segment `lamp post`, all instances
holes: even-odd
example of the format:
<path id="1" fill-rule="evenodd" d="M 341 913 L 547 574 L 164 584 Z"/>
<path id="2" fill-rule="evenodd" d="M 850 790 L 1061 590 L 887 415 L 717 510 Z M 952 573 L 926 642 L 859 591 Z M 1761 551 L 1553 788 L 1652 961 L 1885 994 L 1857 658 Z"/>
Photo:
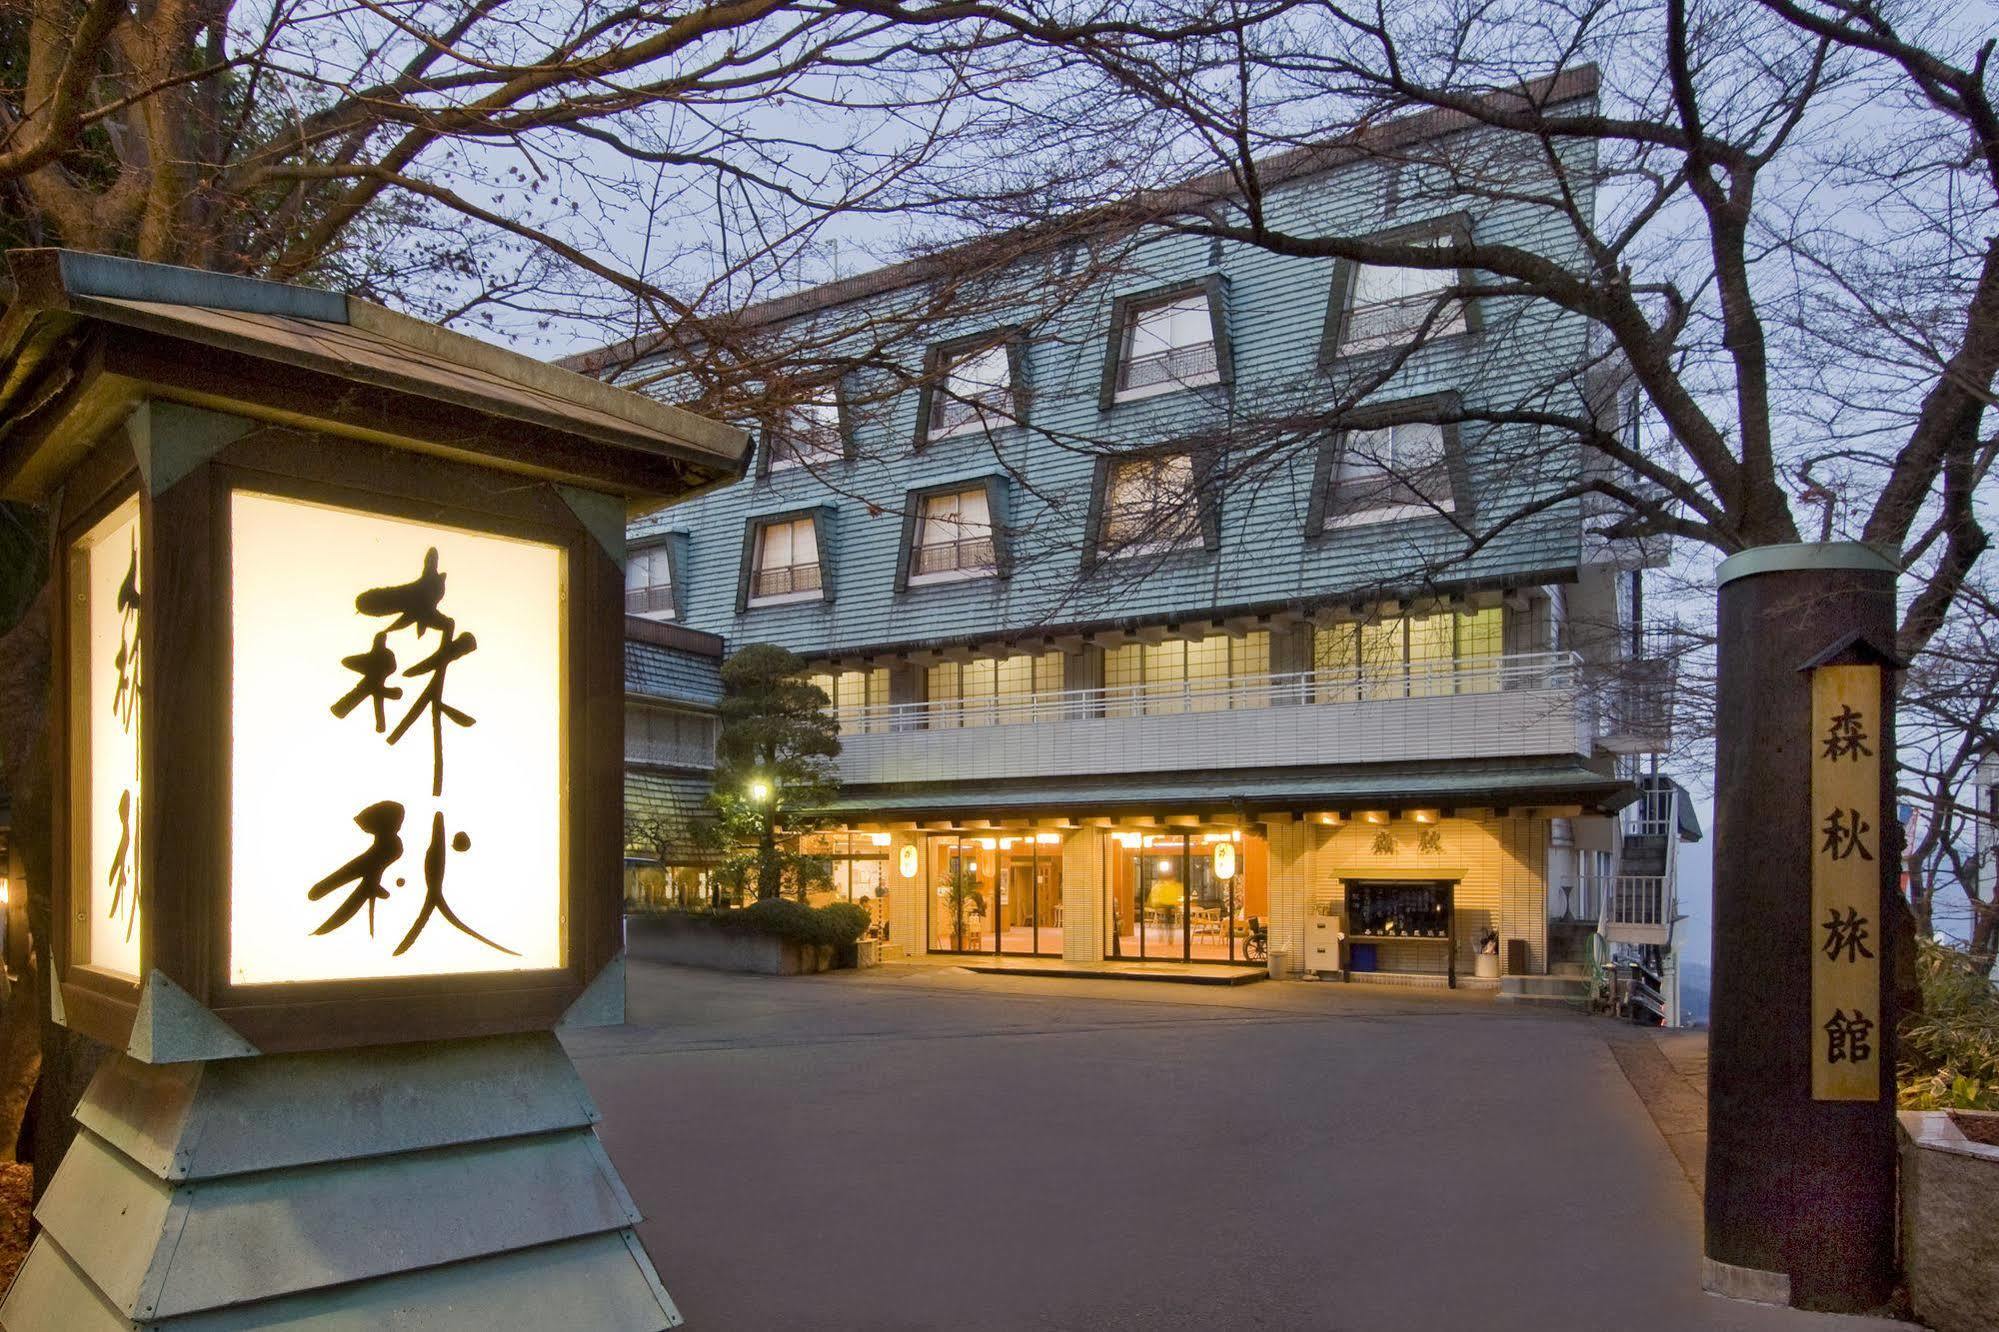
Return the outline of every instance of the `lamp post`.
<path id="1" fill-rule="evenodd" d="M 114 1050 L 77 1110 L 80 1134 L 38 1211 L 45 1226 L 0 1312 L 5 1326 L 180 1325 L 219 1317 L 271 1326 L 343 1312 L 362 1325 L 423 1311 L 506 1326 L 673 1326 L 679 1321 L 632 1229 L 640 1217 L 594 1137 L 595 1114 L 554 1032 L 621 1020 L 622 532 L 629 511 L 741 471 L 738 433 L 486 345 L 329 293 L 58 251 L 10 253 L 16 298 L 0 328 L 0 495 L 48 504 L 55 519 L 51 1013 Z"/>

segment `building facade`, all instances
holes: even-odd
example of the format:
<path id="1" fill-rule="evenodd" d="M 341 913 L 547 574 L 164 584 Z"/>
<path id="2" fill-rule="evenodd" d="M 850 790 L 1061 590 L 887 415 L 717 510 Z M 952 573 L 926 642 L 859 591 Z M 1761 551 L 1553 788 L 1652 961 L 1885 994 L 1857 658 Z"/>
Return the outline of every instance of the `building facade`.
<path id="1" fill-rule="evenodd" d="M 817 386 L 757 422 L 759 459 L 747 479 L 639 522 L 629 531 L 628 612 L 739 644 L 775 641 L 808 658 L 842 725 L 840 829 L 813 848 L 838 857 L 840 891 L 876 908 L 891 952 L 1261 965 L 1273 950 L 1291 965 L 1435 982 L 1474 975 L 1481 950 L 1530 976 L 1583 958 L 1584 937 L 1668 949 L 1675 913 L 1669 859 L 1635 873 L 1625 843 L 1672 814 L 1673 793 L 1640 800 L 1640 756 L 1661 747 L 1659 719 L 1634 705 L 1643 571 L 1661 552 L 1592 535 L 1588 499 L 1564 497 L 1592 462 L 1575 434 L 1506 418 L 1560 390 L 1615 429 L 1625 400 L 1594 360 L 1585 322 L 1504 296 L 1465 298 L 1471 274 L 1303 261 L 1162 230 L 1127 239 L 1114 263 L 1081 240 L 1027 246 L 976 281 L 937 259 L 777 301 L 751 317 L 816 348 Z M 1544 210 L 1488 192 L 1470 198 L 1428 149 L 1468 131 L 1420 116 L 1357 149 L 1273 165 L 1268 207 L 1292 228 L 1409 239 L 1470 232 L 1580 263 Z M 604 374 L 673 391 L 673 353 L 623 347 L 592 362 Z M 1347 938 L 1344 957 L 1307 953 L 1328 917 Z M 1552 90 L 1585 102 L 1596 90 L 1587 73 Z"/>

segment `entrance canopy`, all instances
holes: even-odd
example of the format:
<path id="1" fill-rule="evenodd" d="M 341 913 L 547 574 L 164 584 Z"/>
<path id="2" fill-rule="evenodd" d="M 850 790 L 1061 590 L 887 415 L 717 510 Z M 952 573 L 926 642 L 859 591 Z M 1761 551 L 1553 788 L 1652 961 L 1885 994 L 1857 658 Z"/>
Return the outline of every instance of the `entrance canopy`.
<path id="1" fill-rule="evenodd" d="M 1522 762 L 1458 763 L 1446 766 L 1390 764 L 1304 769 L 1275 769 L 1147 775 L 1141 778 L 1079 778 L 1057 781 L 926 784 L 920 787 L 847 787 L 828 813 L 851 820 L 892 821 L 1044 815 L 1075 817 L 1126 814 L 1205 814 L 1250 817 L 1266 813 L 1308 813 L 1356 808 L 1504 808 L 1577 805 L 1590 812 L 1613 812 L 1637 797 L 1630 783 L 1569 763 Z"/>

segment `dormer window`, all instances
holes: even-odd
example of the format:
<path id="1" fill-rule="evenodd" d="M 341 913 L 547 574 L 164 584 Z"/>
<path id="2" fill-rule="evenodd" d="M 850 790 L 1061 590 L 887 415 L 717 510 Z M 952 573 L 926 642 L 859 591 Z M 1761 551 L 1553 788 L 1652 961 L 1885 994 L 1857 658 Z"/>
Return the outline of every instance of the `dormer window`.
<path id="1" fill-rule="evenodd" d="M 676 611 L 669 548 L 661 544 L 633 549 L 628 554 L 626 567 L 625 608 L 627 614 L 665 620 L 675 618 Z"/>
<path id="2" fill-rule="evenodd" d="M 1354 525 L 1431 514 L 1449 514 L 1456 508 L 1451 468 L 1451 428 L 1438 423 L 1411 421 L 1346 432 L 1337 443 L 1325 500 L 1324 526 Z"/>
<path id="3" fill-rule="evenodd" d="M 846 455 L 840 408 L 837 400 L 809 400 L 791 407 L 770 430 L 768 470 L 772 472 L 800 466 L 813 467 L 840 461 Z"/>
<path id="4" fill-rule="evenodd" d="M 820 599 L 824 585 L 816 527 L 812 517 L 802 517 L 761 524 L 757 530 L 748 599 L 750 605 L 769 605 Z"/>
<path id="5" fill-rule="evenodd" d="M 1110 410 L 1114 405 L 1186 388 L 1229 383 L 1232 378 L 1230 345 L 1226 327 L 1226 280 L 1217 273 L 1203 279 L 1118 298 L 1113 305 L 1110 335 L 1099 393 L 1099 409 Z"/>
<path id="6" fill-rule="evenodd" d="M 1098 548 L 1104 558 L 1155 554 L 1202 544 L 1203 534 L 1193 454 L 1178 452 L 1111 460 L 1104 482 L 1102 520 Z"/>
<path id="7" fill-rule="evenodd" d="M 928 437 L 933 439 L 964 431 L 1005 424 L 1016 416 L 1011 353 L 1005 342 L 987 345 L 945 360 L 940 378 L 929 396 Z"/>
<path id="8" fill-rule="evenodd" d="M 909 579 L 911 583 L 935 582 L 990 575 L 996 571 L 996 547 L 987 491 L 982 485 L 923 497 L 916 524 Z"/>
<path id="9" fill-rule="evenodd" d="M 1119 364 L 1117 398 L 1124 400 L 1179 388 L 1214 383 L 1219 379 L 1217 349 L 1208 295 L 1197 291 L 1133 310 L 1123 331 L 1124 343 Z"/>
<path id="10" fill-rule="evenodd" d="M 1349 355 L 1404 347 L 1420 337 L 1425 343 L 1478 328 L 1476 305 L 1450 294 L 1473 280 L 1471 270 L 1459 267 L 1431 268 L 1359 265 L 1342 261 L 1336 266 L 1321 350 L 1322 363 Z M 1411 224 L 1373 238 L 1377 242 L 1417 248 L 1438 248 L 1469 241 L 1470 221 L 1461 214 Z"/>

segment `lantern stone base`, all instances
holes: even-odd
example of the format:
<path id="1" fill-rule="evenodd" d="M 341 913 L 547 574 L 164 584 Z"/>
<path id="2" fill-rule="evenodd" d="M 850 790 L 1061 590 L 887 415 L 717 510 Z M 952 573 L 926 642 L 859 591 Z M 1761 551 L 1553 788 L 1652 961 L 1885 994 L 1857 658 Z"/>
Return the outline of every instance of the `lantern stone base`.
<path id="1" fill-rule="evenodd" d="M 42 1229 L 0 1309 L 0 1327 L 15 1332 L 39 1329 L 436 1328 L 593 1328 L 656 1332 L 682 1322 L 634 1232 L 641 1217 L 594 1133 L 598 1112 L 554 1034 L 539 1034 L 159 1066 L 117 1056 L 99 1071 L 77 1112 L 80 1131 L 35 1213 Z"/>

